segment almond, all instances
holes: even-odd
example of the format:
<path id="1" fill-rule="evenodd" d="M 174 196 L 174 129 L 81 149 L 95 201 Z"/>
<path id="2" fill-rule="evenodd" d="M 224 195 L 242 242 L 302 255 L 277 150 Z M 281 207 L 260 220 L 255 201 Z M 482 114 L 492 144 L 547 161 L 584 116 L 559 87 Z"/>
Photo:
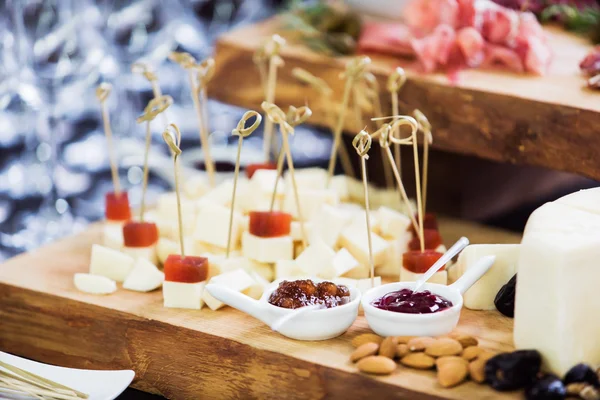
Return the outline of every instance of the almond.
<path id="1" fill-rule="evenodd" d="M 479 383 L 483 383 L 485 380 L 485 366 L 488 360 L 496 355 L 497 353 L 485 350 L 474 360 L 470 362 L 468 367 L 470 376 L 472 380 Z"/>
<path id="2" fill-rule="evenodd" d="M 412 339 L 407 342 L 407 345 L 410 351 L 413 352 L 424 351 L 426 347 L 427 347 L 436 341 L 437 340 L 431 337 L 418 337 Z"/>
<path id="3" fill-rule="evenodd" d="M 446 388 L 453 387 L 465 381 L 469 371 L 467 361 L 459 357 L 442 357 L 436 363 L 438 371 L 437 374 L 438 381 L 440 385 Z"/>
<path id="4" fill-rule="evenodd" d="M 369 356 L 377 354 L 379 347 L 377 343 L 370 342 L 364 344 L 359 347 L 351 354 L 350 359 L 351 362 L 356 362 L 361 359 Z"/>
<path id="5" fill-rule="evenodd" d="M 396 348 L 396 356 L 397 358 L 401 358 L 410 353 L 408 346 L 405 344 L 398 344 L 398 345 Z"/>
<path id="6" fill-rule="evenodd" d="M 403 357 L 400 361 L 400 363 L 408 367 L 419 369 L 431 369 L 435 364 L 435 360 L 433 357 L 429 356 L 421 352 L 416 353 L 411 353 Z"/>
<path id="7" fill-rule="evenodd" d="M 396 348 L 398 344 L 397 339 L 396 337 L 390 336 L 383 340 L 380 346 L 379 347 L 379 355 L 387 357 L 393 360 L 396 354 Z"/>
<path id="8" fill-rule="evenodd" d="M 382 356 L 369 356 L 362 359 L 357 363 L 357 366 L 360 371 L 365 373 L 381 375 L 387 375 L 392 373 L 396 368 L 396 363 L 392 360 L 386 357 Z"/>
<path id="9" fill-rule="evenodd" d="M 461 356 L 466 360 L 471 361 L 477 358 L 481 353 L 485 351 L 483 348 L 476 346 L 471 346 L 464 349 Z"/>
<path id="10" fill-rule="evenodd" d="M 398 336 L 396 337 L 397 339 L 399 344 L 406 344 L 411 340 L 417 338 L 416 336 Z"/>
<path id="11" fill-rule="evenodd" d="M 366 333 L 357 336 L 353 338 L 352 343 L 353 347 L 357 348 L 366 343 L 375 343 L 380 344 L 383 340 L 383 338 L 373 333 Z"/>
<path id="12" fill-rule="evenodd" d="M 457 340 L 449 338 L 440 338 L 434 342 L 430 345 L 426 347 L 425 352 L 428 355 L 435 357 L 451 356 L 460 354 L 462 352 L 463 348 Z"/>
<path id="13" fill-rule="evenodd" d="M 465 348 L 472 346 L 476 346 L 478 345 L 478 341 L 475 337 L 468 335 L 460 333 L 454 333 L 448 336 L 456 340 Z"/>

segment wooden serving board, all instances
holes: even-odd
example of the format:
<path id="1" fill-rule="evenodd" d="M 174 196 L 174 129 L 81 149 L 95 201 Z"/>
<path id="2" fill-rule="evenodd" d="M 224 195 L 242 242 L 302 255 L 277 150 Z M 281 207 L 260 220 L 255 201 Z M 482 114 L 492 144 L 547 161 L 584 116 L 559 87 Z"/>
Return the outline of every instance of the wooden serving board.
<path id="1" fill-rule="evenodd" d="M 500 394 L 483 385 L 470 382 L 453 389 L 443 389 L 436 382 L 434 372 L 420 372 L 401 367 L 391 376 L 377 378 L 359 373 L 348 360 L 352 347 L 350 341 L 358 334 L 370 331 L 364 318 L 360 316 L 348 332 L 338 338 L 321 342 L 303 342 L 291 340 L 271 331 L 259 321 L 233 309 L 190 311 L 163 308 L 161 290 L 146 294 L 127 291 L 120 288 L 115 294 L 107 296 L 87 295 L 76 290 L 72 282 L 73 273 L 88 271 L 91 244 L 100 241 L 100 227 L 96 226 L 83 233 L 10 260 L 0 266 L 0 350 L 48 363 L 77 368 L 104 369 L 132 368 L 137 373 L 132 387 L 174 399 L 283 398 L 289 399 L 352 398 L 458 399 L 497 399 L 520 398 L 519 394 Z M 474 312 L 464 308 L 458 330 L 479 337 L 483 345 L 491 349 L 508 350 L 512 349 L 512 321 L 496 312 Z M 462 235 L 467 235 L 475 242 L 518 243 L 521 236 L 457 221 L 440 219 L 441 232 L 450 243 Z"/>
<path id="2" fill-rule="evenodd" d="M 400 95 L 400 111 L 406 114 L 417 108 L 426 113 L 434 128 L 434 147 L 453 152 L 472 155 L 496 161 L 543 166 L 551 169 L 572 172 L 600 180 L 600 172 L 594 160 L 600 146 L 600 136 L 596 133 L 600 122 L 600 93 L 585 89 L 585 79 L 579 72 L 578 63 L 592 47 L 586 40 L 555 28 L 546 28 L 555 57 L 547 76 L 539 77 L 494 71 L 472 70 L 463 71 L 459 82 L 453 86 L 443 74 L 420 74 L 414 61 L 370 54 L 373 61 L 370 69 L 377 77 L 383 92 L 388 74 L 397 66 L 406 68 L 409 79 Z M 209 88 L 210 96 L 225 102 L 259 110 L 260 104 L 264 98 L 257 69 L 252 61 L 252 54 L 274 33 L 285 34 L 276 18 L 257 25 L 248 26 L 225 34 L 217 42 L 215 55 L 217 68 Z M 294 67 L 303 68 L 324 79 L 333 89 L 335 103 L 341 103 L 344 82 L 338 78 L 349 58 L 333 58 L 315 53 L 302 45 L 289 43 L 281 51 L 286 65 L 278 71 L 276 103 L 281 106 L 309 104 L 314 113 L 308 123 L 326 126 L 325 108 L 333 106 L 312 90 L 300 84 L 290 73 Z M 363 128 L 350 113 L 344 128 L 353 135 Z M 391 110 L 389 93 L 382 93 L 381 100 L 386 113 Z"/>

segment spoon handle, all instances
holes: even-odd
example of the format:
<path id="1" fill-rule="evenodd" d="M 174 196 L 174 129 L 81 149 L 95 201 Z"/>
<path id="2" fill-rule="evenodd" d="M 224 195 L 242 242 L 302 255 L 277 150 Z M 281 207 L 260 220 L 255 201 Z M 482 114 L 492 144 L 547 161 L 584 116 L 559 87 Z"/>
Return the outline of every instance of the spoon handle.
<path id="1" fill-rule="evenodd" d="M 451 285 L 449 287 L 457 289 L 462 295 L 465 292 L 487 272 L 493 265 L 496 259 L 496 255 L 489 255 L 483 257 L 476 262 L 474 266 L 470 268 L 455 282 Z"/>
<path id="2" fill-rule="evenodd" d="M 274 331 L 280 331 L 284 324 L 288 323 L 289 321 L 306 313 L 313 310 L 320 309 L 322 305 L 316 304 L 302 307 L 274 321 L 271 325 L 271 329 Z"/>
<path id="3" fill-rule="evenodd" d="M 427 271 L 416 283 L 413 292 L 417 292 L 421 288 L 424 283 L 430 279 L 433 275 L 456 255 L 465 248 L 470 243 L 467 237 L 462 237 L 431 266 Z"/>

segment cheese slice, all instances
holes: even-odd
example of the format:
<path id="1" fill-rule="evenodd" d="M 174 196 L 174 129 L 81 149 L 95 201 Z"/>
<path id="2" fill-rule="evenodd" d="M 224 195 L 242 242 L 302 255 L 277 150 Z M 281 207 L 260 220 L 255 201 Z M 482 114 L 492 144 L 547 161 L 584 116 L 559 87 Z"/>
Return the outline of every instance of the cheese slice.
<path id="1" fill-rule="evenodd" d="M 74 284 L 77 289 L 85 293 L 101 295 L 112 294 L 117 290 L 117 286 L 115 281 L 103 276 L 84 273 L 76 273 L 74 276 Z"/>
<path id="2" fill-rule="evenodd" d="M 144 258 L 138 258 L 135 262 L 134 267 L 123 283 L 123 288 L 134 291 L 143 292 L 148 292 L 159 288 L 162 284 L 164 280 L 164 273 L 159 270 L 156 266 Z"/>
<path id="3" fill-rule="evenodd" d="M 196 227 L 193 236 L 195 240 L 213 245 L 224 249 L 227 247 L 229 230 L 230 208 L 222 205 L 214 204 L 205 204 L 200 210 L 196 219 Z M 238 248 L 241 234 L 241 226 L 243 222 L 241 216 L 238 212 L 234 212 L 232 226 L 231 236 L 232 246 L 234 249 Z"/>
<path id="4" fill-rule="evenodd" d="M 286 236 L 265 238 L 256 236 L 248 232 L 244 232 L 242 239 L 242 254 L 247 258 L 263 263 L 274 263 L 280 260 L 289 260 L 293 259 L 294 243 L 290 236 Z"/>
<path id="5" fill-rule="evenodd" d="M 99 275 L 104 276 L 117 282 L 123 282 L 134 267 L 134 258 L 119 251 L 95 244 L 92 245 L 90 265 L 90 274 Z"/>
<path id="6" fill-rule="evenodd" d="M 247 272 L 241 268 L 221 274 L 210 279 L 209 283 L 214 284 L 222 285 L 244 294 L 248 294 L 252 287 L 257 284 Z M 204 291 L 202 298 L 206 304 L 211 310 L 215 311 L 226 305 L 209 294 L 208 291 Z"/>
<path id="7" fill-rule="evenodd" d="M 311 232 L 310 240 L 311 244 L 314 240 L 320 240 L 330 247 L 335 248 L 338 242 L 340 236 L 345 227 L 349 225 L 352 219 L 348 213 L 339 210 L 335 207 L 328 204 L 323 204 L 313 220 L 312 224 L 313 228 Z"/>
<path id="8" fill-rule="evenodd" d="M 572 193 L 557 200 L 554 202 L 565 205 L 587 212 L 594 214 L 600 214 L 600 188 L 594 188 L 590 189 L 584 190 Z"/>
<path id="9" fill-rule="evenodd" d="M 333 249 L 323 242 L 324 241 L 316 240 L 310 244 L 295 260 L 300 269 L 308 276 L 316 276 L 325 279 L 333 279 L 336 275 L 336 270 L 334 265 L 334 261 L 336 254 Z"/>
<path id="10" fill-rule="evenodd" d="M 354 228 L 356 227 L 349 227 L 345 228 L 340 237 L 340 246 L 345 248 L 358 260 L 360 264 L 366 265 L 370 265 L 369 258 L 368 236 L 367 235 L 366 229 Z M 373 254 L 374 266 L 376 267 L 385 263 L 387 255 L 387 251 L 390 246 L 388 242 L 375 233 L 370 233 L 371 237 Z"/>
<path id="11" fill-rule="evenodd" d="M 104 222 L 103 231 L 102 244 L 106 247 L 117 250 L 121 250 L 123 248 L 124 244 L 123 232 L 122 229 L 125 222 L 109 221 L 108 220 Z"/>
<path id="12" fill-rule="evenodd" d="M 422 277 L 424 273 L 415 273 L 403 267 L 402 265 L 400 275 L 400 280 L 403 282 L 411 282 L 416 281 Z M 447 285 L 448 278 L 447 277 L 447 270 L 438 271 L 426 282 L 430 283 L 434 283 L 443 285 Z"/>
<path id="13" fill-rule="evenodd" d="M 192 309 L 199 310 L 203 307 L 204 303 L 202 299 L 203 294 L 206 281 L 195 283 L 189 283 L 165 281 L 163 284 L 163 306 L 169 308 Z"/>
<path id="14" fill-rule="evenodd" d="M 146 247 L 130 247 L 124 246 L 122 250 L 123 253 L 129 255 L 135 259 L 139 258 L 143 258 L 147 260 L 153 264 L 158 264 L 158 258 L 156 248 L 156 244 L 153 245 Z"/>
<path id="15" fill-rule="evenodd" d="M 402 238 L 406 238 L 407 232 L 411 226 L 412 223 L 409 217 L 397 211 L 382 205 L 377 211 L 377 215 L 379 223 L 379 231 L 382 236 L 397 239 Z"/>
<path id="16" fill-rule="evenodd" d="M 509 281 L 516 272 L 519 253 L 519 244 L 477 244 L 468 246 L 461 252 L 456 265 L 459 275 L 463 274 L 477 263 L 482 257 L 490 255 L 496 256 L 496 260 L 492 266 L 463 296 L 465 307 L 474 310 L 495 310 L 494 300 L 501 287 Z"/>
<path id="17" fill-rule="evenodd" d="M 300 267 L 295 260 L 278 260 L 275 264 L 275 280 L 295 278 L 307 275 Z"/>

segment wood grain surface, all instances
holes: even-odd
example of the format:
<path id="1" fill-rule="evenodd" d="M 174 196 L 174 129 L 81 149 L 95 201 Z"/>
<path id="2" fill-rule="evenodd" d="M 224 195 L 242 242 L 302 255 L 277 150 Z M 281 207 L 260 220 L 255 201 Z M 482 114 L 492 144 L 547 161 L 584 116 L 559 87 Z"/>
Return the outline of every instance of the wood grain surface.
<path id="1" fill-rule="evenodd" d="M 579 74 L 578 63 L 592 46 L 584 40 L 555 28 L 546 28 L 555 55 L 548 75 L 542 77 L 519 75 L 497 71 L 470 70 L 462 72 L 460 81 L 454 87 L 443 74 L 424 75 L 419 73 L 414 61 L 374 55 L 371 70 L 377 77 L 383 89 L 390 70 L 400 65 L 406 68 L 409 78 L 400 95 L 400 111 L 408 114 L 418 107 L 428 116 L 434 128 L 434 147 L 444 150 L 509 163 L 535 165 L 574 173 L 600 180 L 600 170 L 596 167 L 595 156 L 600 148 L 600 138 L 597 134 L 597 128 L 600 124 L 600 94 L 585 89 L 585 79 Z M 278 73 L 276 103 L 281 106 L 309 104 L 314 112 L 309 124 L 326 125 L 325 110 L 327 106 L 337 108 L 342 96 L 343 82 L 339 77 L 348 58 L 334 59 L 317 54 L 299 44 L 288 44 L 281 52 L 286 65 Z M 216 73 L 209 87 L 209 95 L 221 101 L 259 110 L 263 96 L 258 72 L 252 61 L 253 52 L 274 32 L 283 33 L 276 18 L 257 25 L 249 26 L 227 33 L 220 38 L 216 47 Z M 293 67 L 301 67 L 326 80 L 334 92 L 334 104 L 298 82 L 291 74 Z M 344 125 L 348 133 L 355 134 L 361 128 L 355 118 L 349 117 Z M 389 93 L 382 93 L 381 100 L 386 113 L 391 109 Z"/>

